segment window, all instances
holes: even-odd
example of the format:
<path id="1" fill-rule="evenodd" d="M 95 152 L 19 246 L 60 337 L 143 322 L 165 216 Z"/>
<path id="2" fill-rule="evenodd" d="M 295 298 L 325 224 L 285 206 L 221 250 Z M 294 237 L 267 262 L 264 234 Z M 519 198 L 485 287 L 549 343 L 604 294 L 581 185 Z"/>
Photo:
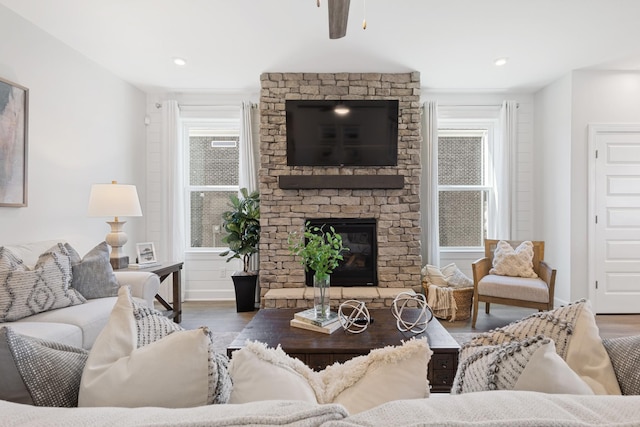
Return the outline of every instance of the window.
<path id="1" fill-rule="evenodd" d="M 444 249 L 469 249 L 482 247 L 488 232 L 489 202 L 492 190 L 489 167 L 489 140 L 490 132 L 488 128 L 468 129 L 442 129 L 438 130 L 438 174 L 440 247 Z"/>
<path id="2" fill-rule="evenodd" d="M 185 170 L 186 178 L 186 201 L 187 211 L 186 216 L 188 228 L 188 248 L 220 248 L 226 245 L 220 241 L 223 235 L 221 214 L 228 209 L 228 202 L 231 194 L 237 194 L 239 187 L 239 121 L 184 121 L 183 125 L 186 154 Z"/>

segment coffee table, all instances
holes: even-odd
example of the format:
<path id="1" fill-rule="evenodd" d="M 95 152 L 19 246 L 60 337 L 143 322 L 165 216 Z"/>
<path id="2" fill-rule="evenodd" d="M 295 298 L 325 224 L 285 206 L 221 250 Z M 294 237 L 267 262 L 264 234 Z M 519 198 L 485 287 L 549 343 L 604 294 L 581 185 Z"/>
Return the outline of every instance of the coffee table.
<path id="1" fill-rule="evenodd" d="M 368 354 L 371 350 L 391 345 L 398 345 L 412 337 L 426 337 L 433 352 L 428 368 L 428 378 L 432 392 L 450 392 L 458 363 L 459 344 L 434 317 L 429 323 L 427 331 L 418 335 L 400 332 L 396 326 L 396 321 L 389 309 L 381 309 L 369 310 L 374 322 L 361 334 L 351 334 L 341 329 L 330 335 L 289 326 L 289 323 L 295 313 L 303 309 L 261 309 L 227 348 L 227 354 L 230 358 L 233 352 L 244 347 L 247 340 L 263 342 L 274 349 L 278 344 L 290 356 L 298 358 L 314 370 L 320 370 L 336 362 L 343 362 L 357 356 Z M 409 316 L 414 311 L 409 310 Z"/>

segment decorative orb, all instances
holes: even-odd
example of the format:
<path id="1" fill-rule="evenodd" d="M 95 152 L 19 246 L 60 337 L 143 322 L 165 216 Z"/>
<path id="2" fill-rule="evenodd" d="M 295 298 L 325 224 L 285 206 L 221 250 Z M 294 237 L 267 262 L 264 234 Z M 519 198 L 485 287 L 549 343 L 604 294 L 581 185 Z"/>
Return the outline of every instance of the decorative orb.
<path id="1" fill-rule="evenodd" d="M 433 317 L 432 309 L 429 307 L 423 294 L 413 294 L 406 292 L 402 292 L 397 295 L 392 304 L 392 315 L 396 318 L 397 327 L 401 332 L 405 332 L 409 331 L 416 334 L 420 334 L 426 330 L 429 322 Z M 420 310 L 415 321 L 407 321 L 407 313 L 403 313 L 405 308 Z"/>
<path id="2" fill-rule="evenodd" d="M 367 329 L 367 328 L 370 323 L 370 314 L 364 302 L 356 300 L 348 300 L 340 304 L 338 311 L 338 318 L 344 330 L 355 334 L 360 333 Z"/>

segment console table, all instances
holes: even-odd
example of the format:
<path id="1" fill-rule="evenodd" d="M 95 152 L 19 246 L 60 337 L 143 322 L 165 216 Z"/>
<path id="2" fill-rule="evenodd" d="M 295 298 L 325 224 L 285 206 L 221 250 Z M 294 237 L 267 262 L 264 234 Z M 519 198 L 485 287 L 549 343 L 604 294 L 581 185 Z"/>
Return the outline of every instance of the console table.
<path id="1" fill-rule="evenodd" d="M 400 345 L 403 340 L 407 340 L 414 336 L 418 338 L 426 336 L 433 354 L 429 363 L 427 376 L 432 392 L 450 392 L 458 363 L 459 344 L 435 318 L 429 324 L 426 332 L 418 335 L 399 332 L 390 309 L 381 309 L 369 310 L 374 322 L 361 334 L 351 334 L 341 329 L 330 335 L 289 326 L 289 322 L 300 309 L 261 309 L 227 348 L 227 356 L 231 356 L 233 352 L 244 347 L 246 340 L 263 342 L 274 349 L 278 344 L 290 356 L 298 358 L 314 370 L 320 370 L 335 362 L 343 362 L 357 356 L 368 354 L 373 349 L 393 345 Z"/>
<path id="2" fill-rule="evenodd" d="M 173 305 L 169 304 L 164 298 L 158 294 L 154 296 L 167 311 L 166 315 L 171 318 L 177 323 L 181 323 L 181 315 L 182 311 L 181 306 L 181 271 L 183 267 L 183 262 L 163 262 L 158 265 L 145 268 L 127 268 L 119 270 L 121 271 L 146 271 L 158 275 L 161 283 L 170 275 L 172 276 L 173 301 Z"/>

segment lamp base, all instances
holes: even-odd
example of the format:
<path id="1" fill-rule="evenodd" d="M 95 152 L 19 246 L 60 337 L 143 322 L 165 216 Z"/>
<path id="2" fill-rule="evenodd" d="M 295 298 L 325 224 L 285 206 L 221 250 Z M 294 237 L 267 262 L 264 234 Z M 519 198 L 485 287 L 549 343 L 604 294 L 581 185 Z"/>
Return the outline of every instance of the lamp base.
<path id="1" fill-rule="evenodd" d="M 115 258 L 110 258 L 110 263 L 112 267 L 114 270 L 127 268 L 129 264 L 129 257 L 127 256 L 121 256 L 123 257 Z"/>

